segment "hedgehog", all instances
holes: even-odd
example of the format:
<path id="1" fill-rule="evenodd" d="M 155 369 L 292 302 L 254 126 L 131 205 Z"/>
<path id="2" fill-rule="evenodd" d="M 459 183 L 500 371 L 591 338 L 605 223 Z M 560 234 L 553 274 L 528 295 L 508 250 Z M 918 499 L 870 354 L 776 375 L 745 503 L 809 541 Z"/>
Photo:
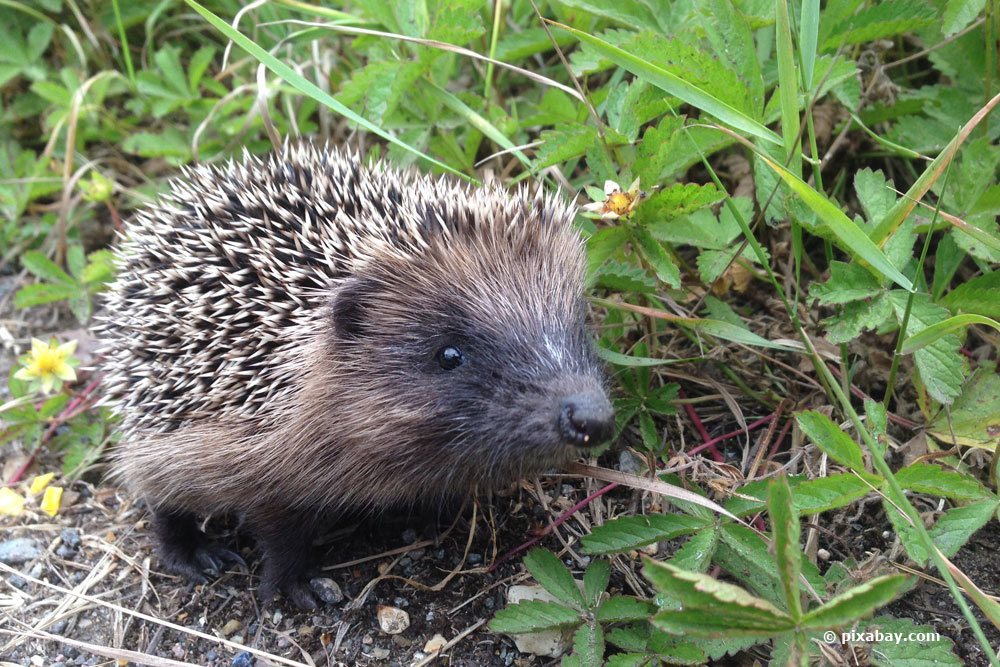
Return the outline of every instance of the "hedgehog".
<path id="1" fill-rule="evenodd" d="M 536 187 L 507 191 L 498 182 L 475 186 L 364 161 L 354 152 L 301 140 L 259 159 L 244 151 L 242 162 L 186 168 L 157 202 L 136 214 L 123 230 L 118 253 L 119 271 L 110 286 L 100 327 L 107 399 L 120 416 L 120 440 L 111 455 L 113 473 L 149 507 L 163 569 L 202 583 L 228 565 L 245 565 L 236 553 L 207 537 L 200 526 L 210 517 L 237 516 L 262 553 L 258 594 L 267 602 L 279 594 L 301 608 L 316 608 L 308 583 L 310 545 L 323 523 L 346 513 L 420 507 L 497 489 L 556 467 L 610 438 L 615 426 L 605 370 L 588 335 L 584 244 L 574 225 L 575 207 Z"/>

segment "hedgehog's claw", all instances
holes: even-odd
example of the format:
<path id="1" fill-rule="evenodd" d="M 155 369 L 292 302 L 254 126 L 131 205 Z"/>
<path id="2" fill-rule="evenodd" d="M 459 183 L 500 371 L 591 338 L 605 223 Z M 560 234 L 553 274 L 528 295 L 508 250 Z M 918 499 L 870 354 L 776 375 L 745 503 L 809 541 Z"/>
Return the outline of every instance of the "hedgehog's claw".
<path id="1" fill-rule="evenodd" d="M 196 584 L 208 583 L 209 578 L 217 578 L 223 570 L 230 566 L 239 566 L 247 570 L 246 562 L 236 553 L 216 543 L 209 541 L 203 532 L 198 529 L 193 515 L 179 512 L 157 512 L 154 518 L 154 525 L 160 541 L 160 555 L 165 570 L 187 578 Z"/>
<path id="2" fill-rule="evenodd" d="M 295 580 L 278 583 L 265 575 L 258 592 L 261 599 L 266 605 L 272 602 L 278 592 L 294 606 L 303 611 L 314 611 L 318 609 L 316 599 L 305 580 Z"/>

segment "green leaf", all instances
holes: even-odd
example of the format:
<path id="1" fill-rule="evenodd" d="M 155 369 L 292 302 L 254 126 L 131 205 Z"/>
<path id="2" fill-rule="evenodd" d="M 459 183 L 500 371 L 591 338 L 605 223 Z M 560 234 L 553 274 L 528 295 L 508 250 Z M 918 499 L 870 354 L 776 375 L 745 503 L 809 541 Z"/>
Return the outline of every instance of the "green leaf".
<path id="1" fill-rule="evenodd" d="M 802 627 L 819 630 L 848 625 L 890 602 L 900 593 L 908 579 L 903 575 L 897 574 L 877 577 L 851 589 L 827 602 L 821 606 L 805 614 L 801 622 Z"/>
<path id="2" fill-rule="evenodd" d="M 609 19 L 633 27 L 643 29 L 656 25 L 656 18 L 647 3 L 636 0 L 617 0 L 613 3 L 599 0 L 561 0 L 561 4 L 583 10 L 592 15 Z"/>
<path id="3" fill-rule="evenodd" d="M 489 625 L 493 632 L 512 634 L 528 633 L 576 626 L 582 621 L 578 612 L 574 610 L 553 602 L 534 600 L 527 600 L 505 607 L 496 614 Z"/>
<path id="4" fill-rule="evenodd" d="M 870 271 L 857 264 L 850 264 L 834 260 L 830 264 L 831 277 L 824 283 L 813 283 L 810 289 L 810 295 L 821 303 L 826 305 L 847 303 L 873 297 L 883 292 L 884 289 Z"/>
<path id="5" fill-rule="evenodd" d="M 77 282 L 61 268 L 40 251 L 31 250 L 25 252 L 21 257 L 21 263 L 27 270 L 37 277 L 53 283 L 59 283 L 69 286 L 76 286 Z"/>
<path id="6" fill-rule="evenodd" d="M 882 479 L 870 474 L 862 477 L 849 473 L 842 473 L 809 480 L 793 477 L 789 478 L 795 509 L 801 514 L 810 515 L 845 506 L 862 497 L 872 490 L 872 486 L 878 487 Z M 725 508 L 740 517 L 764 509 L 765 483 L 752 482 L 738 489 L 741 498 L 735 496 L 725 503 Z M 756 502 L 749 498 L 757 498 Z"/>
<path id="7" fill-rule="evenodd" d="M 972 535 L 988 523 L 997 512 L 999 500 L 995 497 L 950 509 L 943 514 L 929 531 L 934 542 L 946 557 L 952 557 L 968 542 Z"/>
<path id="8" fill-rule="evenodd" d="M 717 527 L 711 526 L 694 533 L 683 545 L 682 544 L 668 561 L 672 564 L 685 570 L 705 572 L 711 563 L 720 538 L 720 531 Z"/>
<path id="9" fill-rule="evenodd" d="M 992 364 L 986 364 L 975 371 L 962 388 L 962 392 L 952 405 L 950 411 L 943 410 L 930 422 L 929 433 L 942 443 L 976 447 L 992 452 L 1000 445 L 1000 378 Z"/>
<path id="10" fill-rule="evenodd" d="M 748 345 L 788 351 L 795 351 L 787 345 L 773 342 L 743 328 L 724 321 L 693 318 L 677 318 L 676 323 L 681 326 L 687 327 L 719 338 Z"/>
<path id="11" fill-rule="evenodd" d="M 947 4 L 941 19 L 942 36 L 949 37 L 963 29 L 976 19 L 985 6 L 987 0 L 948 0 Z"/>
<path id="12" fill-rule="evenodd" d="M 78 287 L 59 284 L 43 283 L 27 284 L 16 292 L 14 300 L 15 307 L 19 309 L 66 300 L 77 296 L 80 291 Z"/>
<path id="13" fill-rule="evenodd" d="M 953 312 L 957 311 L 977 314 L 996 319 L 1000 319 L 1000 278 L 1000 271 L 994 271 L 973 279 L 960 285 L 943 297 L 939 302 Z"/>
<path id="14" fill-rule="evenodd" d="M 835 344 L 846 343 L 858 337 L 865 330 L 875 330 L 889 320 L 893 313 L 892 306 L 888 294 L 883 294 L 876 297 L 869 302 L 865 301 L 850 302 L 845 305 L 840 313 L 824 320 L 827 340 Z"/>
<path id="15" fill-rule="evenodd" d="M 582 667 L 601 667 L 604 663 L 605 639 L 602 627 L 596 623 L 585 623 L 576 630 L 573 639 L 573 654 L 562 662 L 565 667 L 575 666 Z"/>
<path id="16" fill-rule="evenodd" d="M 644 573 L 656 589 L 681 603 L 681 611 L 666 611 L 656 615 L 653 620 L 654 625 L 669 632 L 686 631 L 698 633 L 697 626 L 702 625 L 712 637 L 722 630 L 727 630 L 769 634 L 793 627 L 795 623 L 789 616 L 767 601 L 752 595 L 740 587 L 717 580 L 703 573 L 686 571 L 666 563 L 661 563 L 645 558 Z"/>
<path id="17" fill-rule="evenodd" d="M 785 601 L 791 617 L 796 620 L 801 619 L 802 611 L 799 583 L 801 567 L 800 526 L 798 515 L 793 510 L 791 494 L 785 475 L 780 475 L 769 484 L 768 510 L 770 515 L 772 536 L 781 584 L 785 594 Z"/>
<path id="18" fill-rule="evenodd" d="M 919 0 L 883 0 L 852 15 L 837 26 L 829 37 L 823 41 L 822 50 L 833 50 L 845 45 L 866 43 L 904 33 L 929 24 L 935 20 L 936 14 L 933 9 Z"/>
<path id="19" fill-rule="evenodd" d="M 586 602 L 576 582 L 568 569 L 555 554 L 545 549 L 535 548 L 530 551 L 524 559 L 525 566 L 542 587 L 562 602 L 581 609 L 586 608 Z"/>
<path id="20" fill-rule="evenodd" d="M 912 289 L 912 282 L 896 269 L 883 252 L 856 223 L 849 219 L 839 207 L 800 178 L 755 148 L 760 158 L 813 210 L 831 232 L 837 237 L 844 249 L 855 257 L 864 261 L 882 276 L 896 283 L 907 290 Z"/>
<path id="21" fill-rule="evenodd" d="M 901 347 L 902 354 L 908 354 L 930 345 L 956 330 L 963 330 L 968 327 L 976 324 L 988 326 L 1000 331 L 1000 323 L 990 318 L 972 314 L 954 316 L 930 326 L 911 336 L 904 341 Z"/>
<path id="22" fill-rule="evenodd" d="M 616 595 L 611 597 L 602 603 L 597 612 L 596 618 L 599 622 L 608 623 L 634 621 L 643 621 L 649 618 L 657 611 L 657 607 L 650 602 L 633 597 Z"/>
<path id="23" fill-rule="evenodd" d="M 979 500 L 990 496 L 989 491 L 970 475 L 951 470 L 947 470 L 937 465 L 923 462 L 917 462 L 901 469 L 895 474 L 896 479 L 902 488 L 919 493 L 922 493 L 959 500 Z"/>
<path id="24" fill-rule="evenodd" d="M 282 61 L 258 45 L 207 9 L 193 0 L 184 0 L 188 4 L 228 39 L 232 41 L 296 89 L 351 121 L 393 144 L 449 172 L 462 177 L 462 174 L 453 168 L 429 156 L 385 131 L 354 112 Z"/>
<path id="25" fill-rule="evenodd" d="M 772 143 L 780 145 L 782 140 L 776 134 L 742 111 L 721 100 L 704 89 L 692 84 L 669 71 L 621 48 L 590 34 L 562 24 L 554 24 L 577 37 L 581 42 L 589 45 L 611 61 L 668 93 L 708 113 L 734 128 Z M 656 36 L 651 33 L 642 33 L 646 38 L 656 41 Z"/>
<path id="26" fill-rule="evenodd" d="M 872 171 L 869 167 L 854 173 L 854 189 L 870 223 L 881 219 L 891 210 L 897 199 L 891 182 L 887 180 L 881 170 Z"/>
<path id="27" fill-rule="evenodd" d="M 839 426 L 831 421 L 827 416 L 815 411 L 805 411 L 795 416 L 800 428 L 807 437 L 832 459 L 854 471 L 861 472 L 865 470 L 862 452 L 859 445 L 852 440 Z"/>
<path id="28" fill-rule="evenodd" d="M 667 359 L 634 356 L 621 353 L 599 345 L 597 349 L 598 356 L 609 363 L 620 366 L 629 367 L 646 367 L 675 364 L 681 361 L 687 361 L 673 358 Z"/>
<path id="29" fill-rule="evenodd" d="M 597 132 L 592 126 L 574 125 L 561 129 L 547 130 L 541 133 L 539 138 L 543 143 L 535 152 L 535 170 L 540 170 L 546 167 L 561 163 L 571 158 L 585 154 L 588 150 L 597 140 Z"/>
<path id="30" fill-rule="evenodd" d="M 657 240 L 645 228 L 637 227 L 632 230 L 634 243 L 642 255 L 653 269 L 658 279 L 670 286 L 676 288 L 681 288 L 681 279 L 679 269 L 669 254 Z"/>
<path id="31" fill-rule="evenodd" d="M 920 377 L 931 397 L 941 403 L 950 404 L 960 394 L 968 365 L 960 350 L 961 342 L 955 334 L 945 334 L 915 352 L 914 357 Z M 913 299 L 906 336 L 911 337 L 932 325 L 948 317 L 948 311 L 942 307 L 932 303 L 927 294 L 916 294 Z M 905 311 L 908 294 L 894 290 L 889 296 L 898 320 L 902 321 Z"/>
<path id="32" fill-rule="evenodd" d="M 584 595 L 586 599 L 588 608 L 592 609 L 598 605 L 608 585 L 610 576 L 610 565 L 608 561 L 604 560 L 593 560 L 587 568 L 585 572 L 583 581 L 584 585 Z"/>
<path id="33" fill-rule="evenodd" d="M 592 275 L 620 248 L 625 244 L 629 237 L 629 229 L 623 226 L 600 228 L 588 238 L 586 243 L 587 249 L 588 275 Z"/>
<path id="34" fill-rule="evenodd" d="M 940 634 L 940 629 L 926 625 L 916 625 L 911 619 L 877 616 L 866 623 L 859 630 L 883 638 L 871 644 L 871 649 L 868 654 L 872 665 L 880 667 L 961 667 L 964 663 L 954 653 L 952 640 L 945 635 Z M 920 635 L 930 637 L 937 635 L 937 639 L 915 640 Z M 895 637 L 913 638 L 905 641 L 896 641 Z"/>
<path id="35" fill-rule="evenodd" d="M 610 260 L 597 271 L 597 284 L 614 291 L 623 292 L 654 292 L 658 285 L 656 281 L 648 275 L 643 269 L 614 260 Z"/>
<path id="36" fill-rule="evenodd" d="M 626 551 L 654 543 L 693 533 L 709 525 L 704 520 L 684 514 L 652 514 L 650 515 L 628 515 L 611 520 L 600 526 L 595 526 L 589 535 L 585 535 L 581 539 L 584 553 L 594 555 L 601 555 Z"/>

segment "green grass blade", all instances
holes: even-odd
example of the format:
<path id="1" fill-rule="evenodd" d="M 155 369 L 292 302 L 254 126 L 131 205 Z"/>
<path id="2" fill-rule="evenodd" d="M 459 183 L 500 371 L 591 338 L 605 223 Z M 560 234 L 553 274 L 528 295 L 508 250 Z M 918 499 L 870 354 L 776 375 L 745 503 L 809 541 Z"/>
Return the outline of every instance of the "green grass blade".
<path id="1" fill-rule="evenodd" d="M 973 314 L 964 314 L 954 316 L 930 326 L 911 336 L 904 341 L 901 347 L 901 353 L 906 354 L 911 353 L 932 343 L 953 331 L 977 324 L 989 326 L 1000 332 L 1000 322 L 984 316 Z"/>
<path id="2" fill-rule="evenodd" d="M 857 224 L 853 221 L 834 203 L 782 166 L 776 163 L 765 154 L 744 138 L 725 128 L 716 126 L 720 130 L 732 136 L 752 150 L 814 211 L 852 256 L 866 262 L 882 276 L 889 279 L 908 291 L 912 290 L 913 283 L 897 269 L 893 265 L 882 251 Z"/>
<path id="3" fill-rule="evenodd" d="M 659 67 L 599 38 L 561 23 L 549 21 L 554 25 L 572 34 L 582 42 L 587 43 L 613 62 L 637 76 L 673 96 L 713 116 L 729 126 L 777 145 L 783 145 L 781 137 L 757 121 L 702 89 Z"/>
<path id="4" fill-rule="evenodd" d="M 474 127 L 495 143 L 511 153 L 530 170 L 534 169 L 531 160 L 527 158 L 521 150 L 494 125 L 467 105 L 460 99 L 452 93 L 432 82 L 435 92 L 446 106 L 460 116 L 470 125 Z"/>
<path id="5" fill-rule="evenodd" d="M 897 202 L 877 225 L 871 236 L 871 240 L 880 246 L 902 223 L 921 199 L 944 172 L 947 166 L 957 154 L 958 150 L 974 129 L 1000 102 L 1000 94 L 997 94 L 984 105 L 966 124 L 939 155 L 929 165 L 901 199 Z"/>
<path id="6" fill-rule="evenodd" d="M 798 95 L 798 77 L 796 72 L 793 46 L 787 0 L 775 0 L 776 23 L 775 23 L 780 102 L 781 110 L 781 127 L 787 164 L 792 173 L 801 176 L 801 153 L 798 148 L 798 142 L 801 121 L 799 116 Z"/>
<path id="7" fill-rule="evenodd" d="M 184 1 L 201 15 L 227 38 L 246 51 L 273 72 L 299 91 L 380 137 L 408 151 L 449 172 L 468 179 L 468 177 L 450 166 L 426 154 L 383 130 L 350 109 L 238 31 L 213 13 L 193 0 Z"/>
<path id="8" fill-rule="evenodd" d="M 819 26 L 820 6 L 819 0 L 802 0 L 800 16 L 800 37 L 799 41 L 800 57 L 803 74 L 803 85 L 807 90 L 812 84 L 817 53 L 817 46 Z"/>

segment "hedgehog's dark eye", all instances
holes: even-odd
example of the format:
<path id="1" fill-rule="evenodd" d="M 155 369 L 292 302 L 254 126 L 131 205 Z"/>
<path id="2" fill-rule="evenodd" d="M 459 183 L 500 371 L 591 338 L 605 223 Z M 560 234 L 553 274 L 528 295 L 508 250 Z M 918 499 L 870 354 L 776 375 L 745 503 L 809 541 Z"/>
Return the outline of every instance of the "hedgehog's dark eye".
<path id="1" fill-rule="evenodd" d="M 460 349 L 454 346 L 446 346 L 438 351 L 437 356 L 437 360 L 443 370 L 452 370 L 464 363 L 464 356 Z"/>

